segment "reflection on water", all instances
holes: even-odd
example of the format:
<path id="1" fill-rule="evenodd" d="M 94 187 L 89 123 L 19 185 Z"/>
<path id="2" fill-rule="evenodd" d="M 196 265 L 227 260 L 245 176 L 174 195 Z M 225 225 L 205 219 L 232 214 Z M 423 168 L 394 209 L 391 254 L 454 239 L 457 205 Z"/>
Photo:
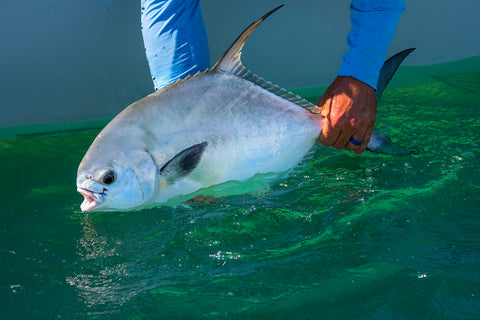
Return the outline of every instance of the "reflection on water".
<path id="1" fill-rule="evenodd" d="M 107 241 L 109 240 L 104 236 L 98 234 L 88 221 L 84 218 L 83 227 L 83 237 L 79 240 L 78 247 L 78 254 L 81 258 L 81 260 L 86 267 L 82 268 L 83 272 L 66 278 L 67 282 L 77 288 L 80 296 L 85 302 L 87 307 L 91 307 L 97 305 L 102 305 L 116 301 L 121 304 L 128 298 L 128 291 L 126 296 L 120 295 L 115 289 L 118 285 L 114 279 L 119 280 L 128 276 L 126 263 L 118 263 L 114 265 L 105 265 L 105 261 L 118 257 L 115 247 L 109 247 Z M 121 241 L 116 241 L 119 246 Z"/>

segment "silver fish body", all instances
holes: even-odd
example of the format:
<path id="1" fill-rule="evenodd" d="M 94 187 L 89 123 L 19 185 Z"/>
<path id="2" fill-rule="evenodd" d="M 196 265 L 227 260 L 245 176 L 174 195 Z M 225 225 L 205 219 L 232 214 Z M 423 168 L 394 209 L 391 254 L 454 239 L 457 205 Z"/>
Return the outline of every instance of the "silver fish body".
<path id="1" fill-rule="evenodd" d="M 131 115 L 124 115 L 130 119 L 134 117 L 140 120 L 135 123 L 142 123 L 141 139 L 160 168 L 180 151 L 206 141 L 207 145 L 195 170 L 186 178 L 192 187 L 189 191 L 194 191 L 193 185 L 204 187 L 232 180 L 244 181 L 257 173 L 282 172 L 297 164 L 314 143 L 319 134 L 320 129 L 318 117 L 303 108 L 235 75 L 218 71 L 212 71 L 200 75 L 182 83 L 169 87 L 146 98 L 141 108 L 132 107 Z M 160 192 L 155 199 L 162 202 L 167 199 Z"/>
<path id="2" fill-rule="evenodd" d="M 85 198 L 81 206 L 82 211 L 123 210 L 135 209 L 157 203 L 165 203 L 181 196 L 186 196 L 204 188 L 221 184 L 228 181 L 245 181 L 257 174 L 266 173 L 283 173 L 296 165 L 314 144 L 321 129 L 320 117 L 308 110 L 314 105 L 260 78 L 244 68 L 240 61 L 241 51 L 246 40 L 253 30 L 267 17 L 279 8 L 276 8 L 249 26 L 237 39 L 213 68 L 202 73 L 176 82 L 134 103 L 119 114 L 102 130 L 90 147 L 79 166 L 77 176 L 77 189 Z M 224 191 L 226 195 L 236 190 Z"/>
<path id="3" fill-rule="evenodd" d="M 118 161 L 130 162 L 140 183 L 143 196 L 132 208 L 155 203 L 163 203 L 179 195 L 186 195 L 203 188 L 229 181 L 245 181 L 258 173 L 284 172 L 296 165 L 314 144 L 320 130 L 318 116 L 299 106 L 247 80 L 226 72 L 211 70 L 166 87 L 129 106 L 109 123 L 94 141 L 79 167 L 77 185 L 84 190 L 96 190 L 99 194 L 102 190 L 85 186 L 92 171 L 112 167 L 111 162 Z M 190 174 L 175 181 L 167 181 L 158 171 L 181 151 L 204 142 L 208 143 L 197 166 Z M 110 209 L 130 209 L 122 206 Z M 104 208 L 100 203 L 96 210 Z"/>
<path id="4" fill-rule="evenodd" d="M 250 25 L 236 40 L 212 69 L 176 82 L 132 104 L 115 117 L 98 135 L 88 150 L 79 166 L 77 176 L 77 190 L 85 197 L 81 207 L 82 211 L 125 210 L 136 209 L 155 204 L 170 203 L 175 200 L 230 181 L 244 182 L 258 174 L 282 174 L 294 167 L 314 145 L 322 127 L 322 119 L 313 104 L 257 76 L 245 68 L 240 61 L 241 51 L 246 40 L 253 30 L 278 7 Z M 387 61 L 380 78 L 384 85 L 382 91 L 401 62 L 413 49 L 398 54 Z M 386 137 L 374 131 L 371 141 L 375 152 L 393 145 Z M 224 188 L 218 195 L 244 192 L 243 188 Z"/>

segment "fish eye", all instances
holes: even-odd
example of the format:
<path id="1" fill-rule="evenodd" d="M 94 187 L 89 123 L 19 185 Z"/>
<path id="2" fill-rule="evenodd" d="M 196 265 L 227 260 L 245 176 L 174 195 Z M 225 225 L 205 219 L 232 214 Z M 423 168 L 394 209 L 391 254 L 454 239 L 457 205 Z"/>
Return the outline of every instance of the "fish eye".
<path id="1" fill-rule="evenodd" d="M 104 184 L 107 185 L 111 184 L 115 181 L 116 175 L 115 177 L 115 172 L 113 170 L 109 170 L 103 175 L 101 179 Z"/>

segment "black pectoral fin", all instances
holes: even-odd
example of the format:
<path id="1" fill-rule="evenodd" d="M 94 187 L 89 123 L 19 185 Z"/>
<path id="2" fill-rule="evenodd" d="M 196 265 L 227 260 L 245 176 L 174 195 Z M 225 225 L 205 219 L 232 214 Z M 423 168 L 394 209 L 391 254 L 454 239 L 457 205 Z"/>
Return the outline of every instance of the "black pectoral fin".
<path id="1" fill-rule="evenodd" d="M 172 182 L 177 179 L 184 177 L 191 173 L 198 165 L 200 161 L 202 155 L 208 145 L 207 141 L 199 144 L 194 145 L 183 150 L 176 155 L 165 164 L 160 170 L 160 175 L 164 176 L 167 181 Z"/>

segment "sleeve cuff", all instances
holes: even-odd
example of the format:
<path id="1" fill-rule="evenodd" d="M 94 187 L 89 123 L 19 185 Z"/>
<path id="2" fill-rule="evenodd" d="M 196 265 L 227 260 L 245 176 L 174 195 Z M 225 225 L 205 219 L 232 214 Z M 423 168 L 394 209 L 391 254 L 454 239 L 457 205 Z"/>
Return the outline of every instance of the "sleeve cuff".
<path id="1" fill-rule="evenodd" d="M 339 76 L 351 76 L 363 82 L 376 89 L 378 80 L 379 72 L 386 58 L 386 52 L 393 37 L 402 12 L 404 11 L 404 1 L 397 1 L 398 4 L 397 9 L 391 7 L 386 10 L 377 7 L 373 8 L 359 8 L 355 7 L 355 1 L 351 7 L 351 18 L 352 28 L 348 36 L 347 41 L 349 49 L 342 57 L 342 64 L 337 74 Z"/>

